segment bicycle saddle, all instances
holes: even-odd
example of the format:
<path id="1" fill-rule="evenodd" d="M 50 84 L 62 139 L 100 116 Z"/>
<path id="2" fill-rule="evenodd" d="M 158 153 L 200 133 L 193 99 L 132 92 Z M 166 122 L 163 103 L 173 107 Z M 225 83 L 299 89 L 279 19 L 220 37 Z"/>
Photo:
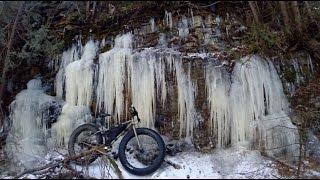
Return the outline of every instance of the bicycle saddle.
<path id="1" fill-rule="evenodd" d="M 108 117 L 106 116 L 111 116 L 111 114 L 105 113 L 100 113 L 98 116 L 98 117 L 103 118 Z"/>

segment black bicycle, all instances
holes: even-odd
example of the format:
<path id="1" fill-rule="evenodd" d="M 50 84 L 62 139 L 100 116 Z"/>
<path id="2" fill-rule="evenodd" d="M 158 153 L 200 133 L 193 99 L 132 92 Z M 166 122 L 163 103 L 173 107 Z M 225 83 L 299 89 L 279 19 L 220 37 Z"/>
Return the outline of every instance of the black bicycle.
<path id="1" fill-rule="evenodd" d="M 120 136 L 124 135 L 119 145 L 118 155 L 121 163 L 128 172 L 137 175 L 147 175 L 157 170 L 161 165 L 164 160 L 165 154 L 165 145 L 163 140 L 157 132 L 148 128 L 137 128 L 136 126 L 140 121 L 138 113 L 132 105 L 131 109 L 132 119 L 120 124 L 118 126 L 107 129 L 105 125 L 106 123 L 105 118 L 111 114 L 101 113 L 96 120 L 99 119 L 101 123 L 92 123 L 84 124 L 75 129 L 69 139 L 68 148 L 70 157 L 77 156 L 81 157 L 72 161 L 79 165 L 88 165 L 95 161 L 102 153 L 98 151 L 93 151 L 89 154 L 82 157 L 81 153 L 89 151 L 97 147 L 101 147 L 102 145 L 105 153 L 111 152 L 112 145 Z"/>

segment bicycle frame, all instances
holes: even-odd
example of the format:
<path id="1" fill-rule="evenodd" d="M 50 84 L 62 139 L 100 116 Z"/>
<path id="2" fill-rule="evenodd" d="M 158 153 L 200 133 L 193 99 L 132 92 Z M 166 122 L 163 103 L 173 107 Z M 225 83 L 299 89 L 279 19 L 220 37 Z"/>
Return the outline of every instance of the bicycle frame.
<path id="1" fill-rule="evenodd" d="M 138 136 L 137 137 L 136 126 L 137 122 L 134 120 L 135 116 L 132 116 L 134 117 L 130 120 L 126 121 L 120 124 L 123 125 L 127 125 L 127 127 L 113 139 L 110 143 L 111 146 L 115 141 L 116 141 L 123 135 L 128 132 L 130 128 L 132 128 L 134 132 L 135 136 L 137 140 L 139 149 L 142 149 Z M 97 131 L 100 132 L 104 132 L 108 130 L 99 130 L 101 131 Z M 107 150 L 111 150 L 107 147 L 106 146 Z"/>

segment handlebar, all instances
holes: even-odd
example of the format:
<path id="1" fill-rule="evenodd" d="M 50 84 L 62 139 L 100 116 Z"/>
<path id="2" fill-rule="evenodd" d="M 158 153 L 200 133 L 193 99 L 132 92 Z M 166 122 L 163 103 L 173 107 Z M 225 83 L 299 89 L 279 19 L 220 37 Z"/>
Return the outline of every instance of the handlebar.
<path id="1" fill-rule="evenodd" d="M 139 119 L 138 113 L 133 105 L 132 107 L 131 105 L 131 112 L 132 116 L 137 116 L 138 123 L 139 121 L 140 123 L 140 117 Z"/>

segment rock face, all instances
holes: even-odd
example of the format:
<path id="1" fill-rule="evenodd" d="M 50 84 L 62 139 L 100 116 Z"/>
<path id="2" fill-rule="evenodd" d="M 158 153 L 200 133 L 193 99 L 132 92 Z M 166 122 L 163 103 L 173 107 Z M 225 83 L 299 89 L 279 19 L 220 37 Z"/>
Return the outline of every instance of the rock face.
<path id="1" fill-rule="evenodd" d="M 301 51 L 302 52 L 297 52 L 291 55 L 291 58 L 274 58 L 273 60 L 281 78 L 283 82 L 285 91 L 289 96 L 293 96 L 293 95 L 300 86 L 303 86 L 312 80 L 312 79 L 316 73 L 317 67 L 316 63 L 314 62 L 313 61 L 311 57 L 308 53 Z"/>
<path id="2" fill-rule="evenodd" d="M 163 134 L 176 139 L 184 139 L 200 146 L 205 146 L 209 144 L 211 148 L 218 147 L 227 147 L 235 145 L 242 145 L 263 150 L 270 155 L 284 154 L 291 155 L 295 153 L 295 146 L 285 147 L 289 144 L 294 144 L 298 141 L 297 130 L 288 116 L 288 104 L 277 71 L 271 61 L 258 55 L 248 56 L 238 59 L 234 62 L 224 61 L 217 56 L 220 52 L 222 41 L 220 28 L 221 18 L 216 18 L 213 23 L 211 17 L 192 17 L 182 16 L 176 21 L 171 22 L 167 11 L 163 26 L 159 25 L 153 18 L 150 24 L 145 26 L 140 29 L 117 36 L 112 49 L 102 53 L 98 56 L 97 66 L 88 66 L 92 81 L 82 81 L 80 89 L 87 89 L 86 93 L 93 98 L 89 101 L 79 104 L 80 91 L 69 92 L 69 87 L 77 87 L 79 82 L 71 80 L 65 82 L 66 101 L 79 102 L 72 105 L 84 105 L 89 107 L 95 102 L 97 112 L 107 112 L 114 115 L 112 122 L 116 124 L 120 123 L 130 116 L 127 108 L 133 104 L 137 109 L 142 120 L 140 125 L 157 129 Z M 154 41 L 156 35 L 158 40 L 154 47 L 142 48 L 150 41 Z M 157 32 L 155 27 L 167 28 L 171 31 L 164 33 Z M 70 72 L 74 68 L 72 64 L 59 67 Z M 80 59 L 88 56 L 89 50 L 80 53 Z M 214 24 L 214 27 L 203 27 L 209 24 Z M 87 63 L 93 63 L 93 57 Z M 82 62 L 81 60 L 76 60 L 72 63 Z M 75 71 L 83 72 L 79 68 Z M 205 19 L 211 19 L 209 23 Z M 68 72 L 64 75 L 68 77 Z"/>
<path id="3" fill-rule="evenodd" d="M 96 110 L 92 113 L 106 112 L 112 114 L 111 124 L 118 124 L 130 118 L 128 110 L 131 105 L 135 106 L 142 121 L 139 125 L 156 129 L 162 134 L 172 139 L 181 139 L 193 144 L 199 148 L 222 148 L 239 145 L 263 151 L 270 155 L 295 155 L 297 146 L 291 145 L 299 141 L 297 128 L 292 124 L 288 116 L 289 110 L 288 104 L 278 72 L 283 72 L 280 64 L 273 64 L 270 60 L 259 55 L 250 55 L 230 60 L 227 50 L 241 52 L 242 47 L 229 47 L 223 40 L 226 33 L 221 27 L 222 18 L 210 16 L 193 16 L 184 15 L 177 17 L 172 17 L 172 13 L 166 11 L 163 20 L 153 18 L 146 24 L 139 29 L 121 34 L 110 40 L 106 49 L 106 40 L 90 40 L 84 45 L 79 41 L 65 51 L 54 70 L 58 72 L 55 81 L 56 99 L 65 100 L 61 115 L 51 126 L 53 138 L 51 144 L 55 146 L 66 146 L 71 131 L 78 125 L 91 120 L 89 108 Z M 296 62 L 293 66 L 296 73 L 300 69 Z M 19 118 L 12 116 L 13 121 L 18 121 Z M 245 32 L 245 27 L 241 27 L 241 33 Z M 37 113 L 41 109 L 34 109 Z M 231 29 L 227 35 L 232 34 Z M 308 65 L 312 69 L 312 63 Z M 13 113 L 18 109 L 14 108 Z"/>

